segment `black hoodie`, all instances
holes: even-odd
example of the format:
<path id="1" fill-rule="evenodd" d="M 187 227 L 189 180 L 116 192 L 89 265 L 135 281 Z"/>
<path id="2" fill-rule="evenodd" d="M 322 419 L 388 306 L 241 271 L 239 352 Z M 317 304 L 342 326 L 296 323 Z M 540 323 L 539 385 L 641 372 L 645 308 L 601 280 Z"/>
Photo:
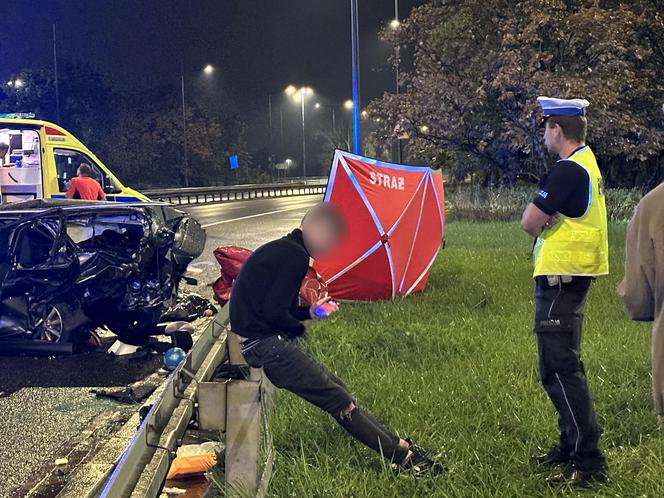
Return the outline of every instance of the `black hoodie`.
<path id="1" fill-rule="evenodd" d="M 232 331 L 247 338 L 257 339 L 279 334 L 295 337 L 303 335 L 305 331 L 302 321 L 310 318 L 309 307 L 298 306 L 299 289 L 309 267 L 310 256 L 305 247 L 301 230 L 297 229 L 284 237 L 267 243 L 260 247 L 247 259 L 234 283 L 230 301 L 230 316 Z"/>

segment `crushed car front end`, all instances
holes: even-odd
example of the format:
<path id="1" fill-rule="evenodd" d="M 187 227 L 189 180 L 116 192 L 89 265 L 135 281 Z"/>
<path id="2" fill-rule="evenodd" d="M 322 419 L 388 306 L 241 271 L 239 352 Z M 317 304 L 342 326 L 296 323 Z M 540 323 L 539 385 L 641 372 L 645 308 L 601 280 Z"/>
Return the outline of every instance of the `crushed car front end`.
<path id="1" fill-rule="evenodd" d="M 156 326 L 162 314 L 177 298 L 178 288 L 189 263 L 203 252 L 206 232 L 187 214 L 163 203 L 122 204 L 59 200 L 40 200 L 23 202 L 0 208 L 0 351 L 44 348 L 59 351 L 71 350 L 92 331 L 99 327 L 107 327 L 124 342 L 140 345 L 158 330 Z"/>

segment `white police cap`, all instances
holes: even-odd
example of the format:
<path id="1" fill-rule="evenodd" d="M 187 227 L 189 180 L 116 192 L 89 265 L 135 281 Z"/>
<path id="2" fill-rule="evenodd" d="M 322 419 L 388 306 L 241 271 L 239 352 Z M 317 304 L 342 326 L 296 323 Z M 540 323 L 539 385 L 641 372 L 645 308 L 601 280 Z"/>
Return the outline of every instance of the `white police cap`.
<path id="1" fill-rule="evenodd" d="M 589 102 L 584 99 L 559 99 L 540 96 L 537 100 L 542 109 L 544 117 L 557 116 L 585 116 L 587 107 L 589 106 Z"/>

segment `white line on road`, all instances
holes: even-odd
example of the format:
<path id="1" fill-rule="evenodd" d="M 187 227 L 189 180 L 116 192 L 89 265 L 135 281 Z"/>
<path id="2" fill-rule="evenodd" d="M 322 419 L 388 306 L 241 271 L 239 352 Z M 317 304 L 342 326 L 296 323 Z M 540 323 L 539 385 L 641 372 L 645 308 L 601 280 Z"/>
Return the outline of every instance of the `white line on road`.
<path id="1" fill-rule="evenodd" d="M 290 208 L 261 213 L 231 219 L 214 222 L 202 225 L 203 228 L 207 228 L 209 227 L 248 219 L 253 218 L 265 216 L 290 211 L 302 210 L 306 210 L 306 207 L 301 206 L 296 208 Z"/>

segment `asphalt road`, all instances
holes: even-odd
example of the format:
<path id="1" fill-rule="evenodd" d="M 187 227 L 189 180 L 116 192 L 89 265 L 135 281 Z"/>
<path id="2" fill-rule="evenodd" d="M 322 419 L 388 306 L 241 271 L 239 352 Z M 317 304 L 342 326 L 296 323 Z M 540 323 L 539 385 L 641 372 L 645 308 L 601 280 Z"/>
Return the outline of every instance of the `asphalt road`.
<path id="1" fill-rule="evenodd" d="M 96 399 L 89 391 L 94 388 L 120 388 L 149 376 L 162 364 L 159 357 L 130 361 L 111 358 L 101 353 L 89 353 L 61 358 L 0 357 L 0 411 L 2 418 L 0 425 L 0 498 L 9 498 L 16 495 L 17 488 L 39 481 L 45 465 L 60 457 L 66 448 L 96 419 L 137 409 L 109 401 Z M 308 208 L 321 200 L 320 195 L 252 200 L 186 208 L 206 227 L 208 238 L 204 254 L 191 265 L 191 275 L 200 282 L 193 290 L 207 297 L 212 298 L 211 285 L 220 273 L 212 252 L 215 248 L 222 245 L 238 245 L 252 249 L 295 228 Z"/>
<path id="2" fill-rule="evenodd" d="M 206 249 L 201 257 L 190 265 L 191 275 L 199 280 L 199 285 L 194 290 L 209 299 L 212 298 L 211 284 L 219 277 L 219 267 L 213 255 L 213 249 L 225 245 L 236 245 L 250 249 L 254 249 L 265 242 L 282 236 L 292 229 L 297 227 L 306 210 L 323 199 L 319 194 L 295 197 L 263 199 L 233 202 L 228 204 L 216 204 L 192 207 L 185 209 L 201 222 L 207 233 Z"/>

